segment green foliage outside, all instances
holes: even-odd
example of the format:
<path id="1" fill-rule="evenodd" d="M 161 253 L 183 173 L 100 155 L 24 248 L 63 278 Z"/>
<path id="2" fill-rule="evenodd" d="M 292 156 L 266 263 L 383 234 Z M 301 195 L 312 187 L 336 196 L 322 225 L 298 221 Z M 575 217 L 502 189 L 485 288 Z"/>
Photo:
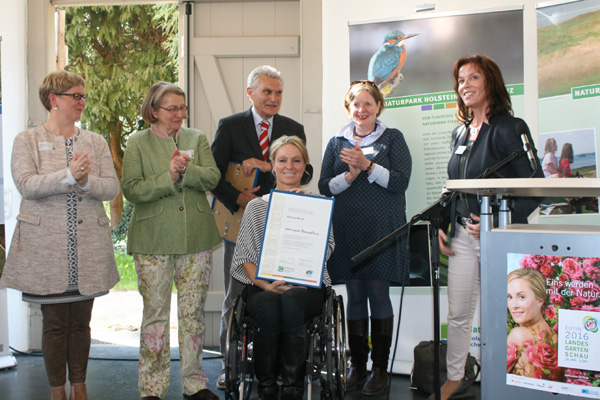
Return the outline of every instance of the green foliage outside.
<path id="1" fill-rule="evenodd" d="M 66 22 L 65 41 L 68 48 L 69 59 L 65 69 L 80 74 L 86 81 L 87 104 L 81 119 L 82 127 L 101 134 L 107 139 L 118 177 L 121 179 L 123 153 L 129 135 L 148 126 L 139 115 L 142 102 L 151 85 L 159 81 L 178 82 L 178 4 L 157 4 L 159 5 L 69 7 L 66 12 Z M 112 227 L 116 225 L 123 210 L 122 196 L 118 196 L 111 204 Z"/>
<path id="2" fill-rule="evenodd" d="M 122 172 L 122 160 L 128 137 L 135 131 L 149 127 L 140 117 L 141 104 L 150 86 L 159 81 L 178 82 L 178 4 L 158 4 L 153 5 L 119 6 L 91 6 L 67 8 L 65 37 L 69 58 L 65 69 L 80 74 L 86 81 L 87 104 L 81 119 L 81 127 L 101 134 L 107 139 L 117 175 L 121 180 Z M 118 196 L 108 207 L 112 223 L 115 254 L 121 280 L 114 289 L 137 290 L 137 276 L 132 258 L 126 251 L 127 230 L 133 206 Z"/>
<path id="3" fill-rule="evenodd" d="M 132 257 L 125 252 L 115 251 L 115 256 L 120 277 L 120 280 L 117 284 L 113 289 L 116 290 L 137 290 L 138 286 L 137 281 L 137 275 Z"/>
<path id="4" fill-rule="evenodd" d="M 130 219 L 133 208 L 132 204 L 125 200 L 124 203 L 124 209 L 119 223 L 116 228 L 112 230 L 112 235 L 115 252 L 115 257 L 121 281 L 113 288 L 116 290 L 137 290 L 137 276 L 132 256 L 127 253 L 127 232 Z"/>
<path id="5" fill-rule="evenodd" d="M 137 290 L 138 286 L 138 279 L 134 264 L 133 257 L 127 253 L 127 235 L 129 223 L 133 210 L 133 205 L 125 199 L 124 202 L 124 210 L 120 221 L 117 227 L 112 230 L 112 236 L 115 253 L 115 257 L 120 277 L 120 280 L 114 288 L 114 290 Z M 176 291 L 175 285 L 173 283 L 173 291 Z"/>

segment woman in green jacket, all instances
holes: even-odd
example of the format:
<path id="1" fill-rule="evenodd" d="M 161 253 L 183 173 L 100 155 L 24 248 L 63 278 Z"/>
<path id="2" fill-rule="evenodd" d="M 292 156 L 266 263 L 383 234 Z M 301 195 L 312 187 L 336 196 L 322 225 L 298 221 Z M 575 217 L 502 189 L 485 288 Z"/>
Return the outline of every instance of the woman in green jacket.
<path id="1" fill-rule="evenodd" d="M 165 396 L 169 385 L 170 363 L 169 332 L 169 315 L 172 283 L 174 279 L 178 296 L 179 343 L 184 399 L 216 400 L 217 396 L 207 389 L 207 378 L 202 368 L 202 354 L 204 334 L 204 308 L 211 271 L 211 249 L 221 241 L 205 193 L 215 188 L 220 178 L 220 173 L 213 158 L 206 136 L 198 130 L 181 127 L 188 114 L 184 92 L 176 85 L 161 81 L 151 87 L 142 105 L 141 116 L 151 124 L 150 128 L 136 133 L 130 138 L 124 155 L 122 185 L 124 195 L 134 206 L 128 237 L 128 252 L 133 255 L 138 278 L 139 291 L 144 303 L 140 345 L 139 390 L 142 399 L 159 399 Z"/>

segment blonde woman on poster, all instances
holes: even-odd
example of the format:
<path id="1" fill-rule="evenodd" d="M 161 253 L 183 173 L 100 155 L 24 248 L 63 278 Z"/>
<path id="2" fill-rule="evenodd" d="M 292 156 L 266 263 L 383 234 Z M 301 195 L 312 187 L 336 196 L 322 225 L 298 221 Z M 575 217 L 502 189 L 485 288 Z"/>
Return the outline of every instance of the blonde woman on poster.
<path id="1" fill-rule="evenodd" d="M 548 297 L 546 290 L 546 284 L 544 276 L 537 270 L 529 268 L 524 268 L 511 271 L 507 278 L 507 307 L 513 320 L 518 325 L 509 332 L 507 339 L 507 373 L 540 379 L 548 379 L 556 381 L 562 381 L 564 376 L 564 370 L 557 365 L 558 356 L 557 351 L 557 335 L 545 320 L 543 311 Z"/>
<path id="2" fill-rule="evenodd" d="M 546 178 L 562 177 L 558 169 L 558 161 L 555 154 L 557 150 L 557 144 L 555 138 L 547 138 L 545 145 L 545 154 L 542 163 L 543 171 Z"/>

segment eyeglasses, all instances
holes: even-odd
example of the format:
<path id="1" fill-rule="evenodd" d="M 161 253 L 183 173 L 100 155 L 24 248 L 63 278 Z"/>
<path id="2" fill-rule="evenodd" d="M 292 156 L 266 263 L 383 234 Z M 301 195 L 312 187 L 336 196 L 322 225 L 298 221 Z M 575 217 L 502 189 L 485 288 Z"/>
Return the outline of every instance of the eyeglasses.
<path id="1" fill-rule="evenodd" d="M 172 114 L 174 114 L 178 112 L 179 111 L 187 112 L 188 108 L 186 105 L 184 105 L 180 107 L 171 107 L 167 108 L 163 107 L 158 107 Z"/>
<path id="2" fill-rule="evenodd" d="M 358 81 L 353 81 L 350 86 L 352 87 L 353 86 L 357 84 L 366 84 L 370 85 L 374 87 L 378 87 L 377 86 L 373 81 L 367 80 L 356 80 Z"/>
<path id="3" fill-rule="evenodd" d="M 82 99 L 87 102 L 88 96 L 85 95 L 80 93 L 56 93 L 56 95 L 58 95 L 71 96 L 75 101 L 79 101 Z"/>

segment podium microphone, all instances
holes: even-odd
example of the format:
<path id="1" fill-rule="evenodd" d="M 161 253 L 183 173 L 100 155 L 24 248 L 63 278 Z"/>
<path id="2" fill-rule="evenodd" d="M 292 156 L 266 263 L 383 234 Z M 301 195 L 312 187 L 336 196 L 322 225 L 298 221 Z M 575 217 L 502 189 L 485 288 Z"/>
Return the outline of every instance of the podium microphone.
<path id="1" fill-rule="evenodd" d="M 530 143 L 528 137 L 526 133 L 522 133 L 521 135 L 521 139 L 523 143 L 523 148 L 524 150 L 527 154 L 531 168 L 533 171 L 537 171 L 537 165 L 533 151 L 533 147 Z"/>

